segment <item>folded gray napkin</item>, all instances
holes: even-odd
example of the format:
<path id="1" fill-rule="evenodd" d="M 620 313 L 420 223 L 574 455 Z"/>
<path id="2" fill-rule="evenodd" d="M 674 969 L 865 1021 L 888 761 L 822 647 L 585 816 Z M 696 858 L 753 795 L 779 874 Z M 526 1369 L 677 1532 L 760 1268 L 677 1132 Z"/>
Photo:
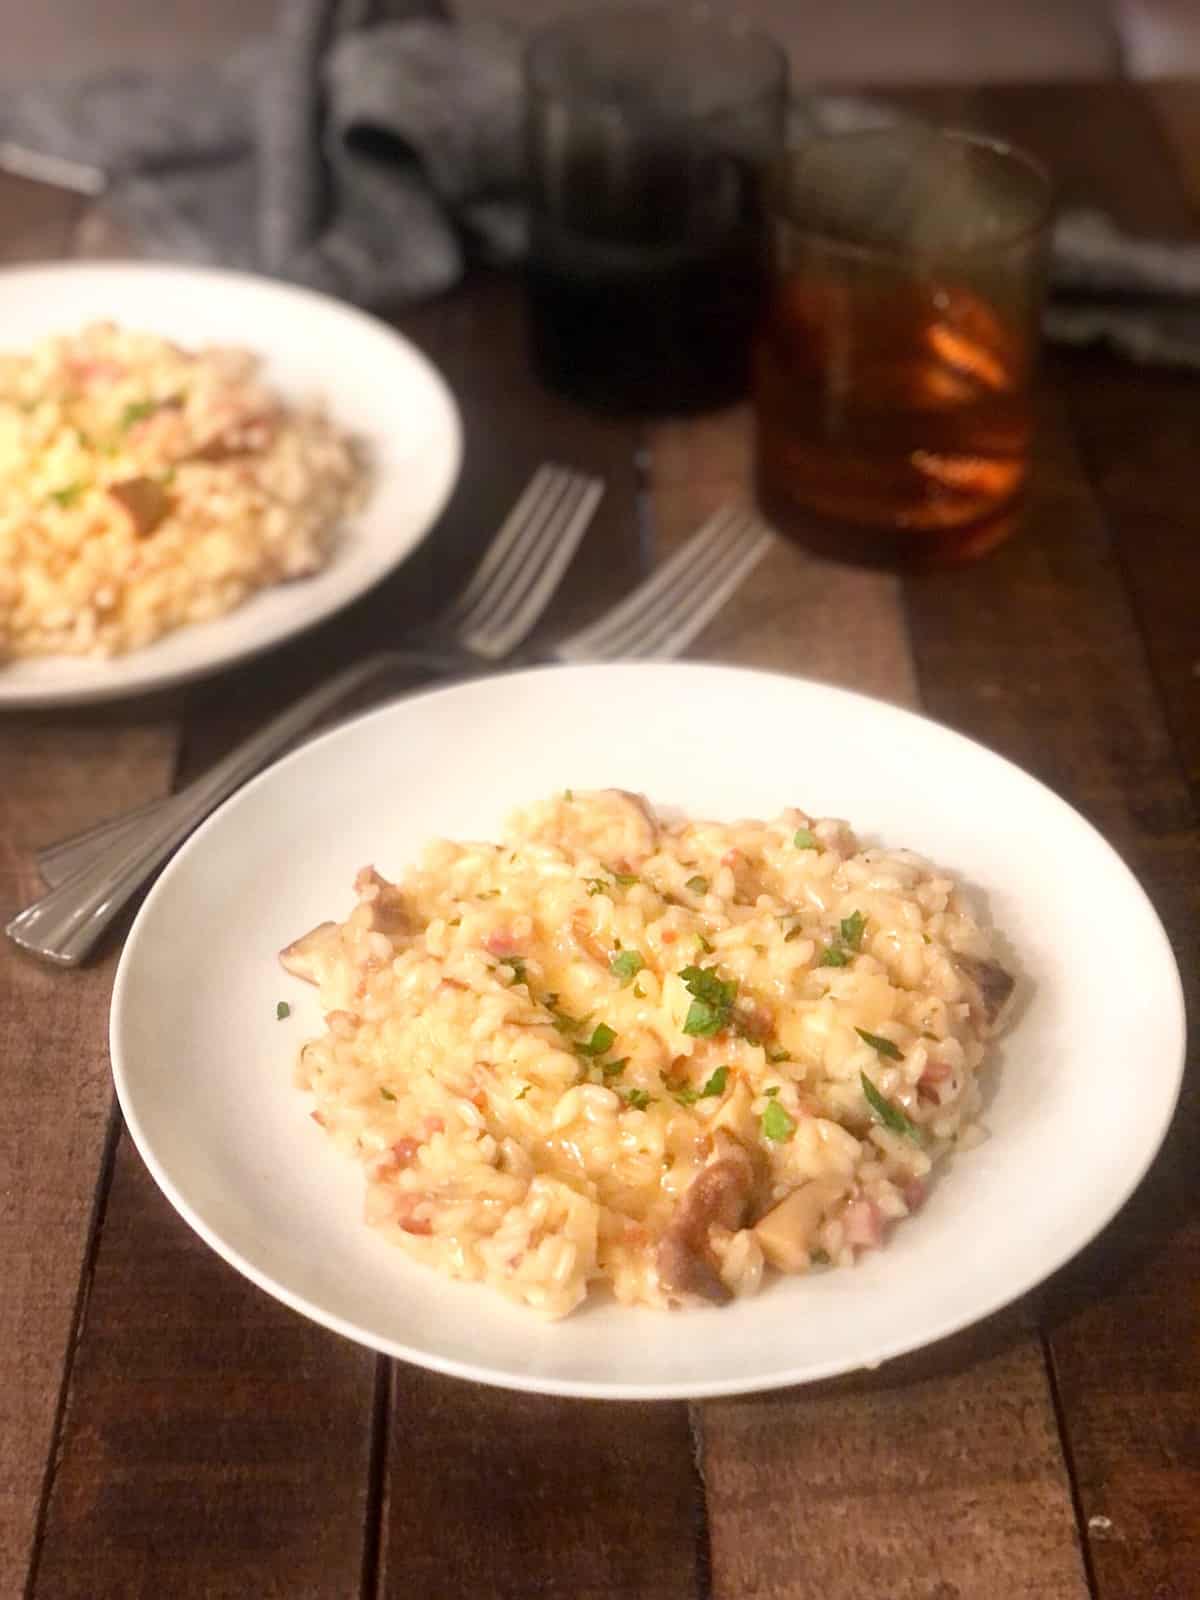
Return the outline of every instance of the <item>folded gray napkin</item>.
<path id="1" fill-rule="evenodd" d="M 520 258 L 525 236 L 520 200 L 521 37 L 499 26 L 451 26 L 437 0 L 282 0 L 274 32 L 224 63 L 159 73 L 116 72 L 78 84 L 7 88 L 0 105 L 0 166 L 97 192 L 130 224 L 148 255 L 257 269 L 378 308 L 436 293 L 457 281 L 471 255 L 502 262 Z M 1071 343 L 1103 341 L 1132 358 L 1200 367 L 1200 247 L 1130 238 L 1099 214 L 1067 211 L 1054 228 L 1048 337 Z M 840 129 L 895 116 L 884 107 L 841 95 L 797 100 L 793 113 L 798 125 Z"/>

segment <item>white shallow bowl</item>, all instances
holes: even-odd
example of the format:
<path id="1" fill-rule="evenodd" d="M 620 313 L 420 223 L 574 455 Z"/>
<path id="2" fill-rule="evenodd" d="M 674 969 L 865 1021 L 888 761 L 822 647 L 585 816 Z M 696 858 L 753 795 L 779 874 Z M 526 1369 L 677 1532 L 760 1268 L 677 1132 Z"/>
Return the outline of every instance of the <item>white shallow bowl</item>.
<path id="1" fill-rule="evenodd" d="M 335 731 L 281 762 L 225 805 L 180 852 L 144 903 L 124 950 L 114 994 L 110 1045 L 117 1091 L 131 1134 L 165 1195 L 209 1244 L 261 1287 L 319 1322 L 380 1351 L 449 1373 L 509 1387 L 594 1398 L 683 1398 L 769 1389 L 869 1366 L 947 1335 L 1011 1301 L 1072 1256 L 1104 1226 L 1137 1185 L 1161 1143 L 1179 1094 L 1185 1027 L 1178 973 L 1162 928 L 1138 883 L 1103 839 L 1055 794 L 998 756 L 934 723 L 862 697 L 792 678 L 700 665 L 615 665 L 537 669 L 469 683 L 398 702 Z M 317 922 L 350 909 L 354 871 L 367 862 L 398 876 L 431 836 L 492 837 L 512 808 L 563 787 L 640 789 L 658 803 L 721 819 L 774 815 L 787 804 L 850 819 L 864 838 L 921 850 L 980 889 L 1023 974 L 1019 1014 L 986 1078 L 986 1143 L 950 1161 L 923 1211 L 854 1269 L 772 1281 L 758 1297 L 723 1308 L 659 1314 L 598 1301 L 557 1324 L 544 1324 L 478 1286 L 458 1285 L 412 1263 L 361 1222 L 362 1177 L 309 1119 L 310 1099 L 291 1085 L 297 1047 L 321 1026 L 314 990 L 282 974 L 276 951 Z M 283 1023 L 274 1016 L 281 997 L 294 1009 Z"/>
<path id="2" fill-rule="evenodd" d="M 165 336 L 189 348 L 214 343 L 242 345 L 261 356 L 263 377 L 291 404 L 318 398 L 338 425 L 361 439 L 373 464 L 372 488 L 364 506 L 348 520 L 329 565 L 318 575 L 262 591 L 227 616 L 174 631 L 147 647 L 110 660 L 62 656 L 0 662 L 0 709 L 98 701 L 143 692 L 208 674 L 267 649 L 346 606 L 398 566 L 429 532 L 458 478 L 462 434 L 457 408 L 442 378 L 416 347 L 382 322 L 326 296 L 248 274 L 141 263 L 66 263 L 0 270 L 0 350 L 23 350 L 50 334 L 75 332 L 98 319 Z"/>

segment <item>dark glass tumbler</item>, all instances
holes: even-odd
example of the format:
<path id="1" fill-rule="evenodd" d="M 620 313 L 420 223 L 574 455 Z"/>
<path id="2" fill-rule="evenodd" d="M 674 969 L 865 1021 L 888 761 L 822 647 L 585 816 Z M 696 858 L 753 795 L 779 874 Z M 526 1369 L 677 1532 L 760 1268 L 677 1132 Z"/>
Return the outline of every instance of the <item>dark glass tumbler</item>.
<path id="1" fill-rule="evenodd" d="M 750 341 L 765 289 L 767 266 L 764 173 L 781 148 L 787 84 L 787 59 L 767 36 L 708 16 L 645 8 L 596 13 L 556 23 L 534 39 L 526 57 L 527 143 L 531 233 L 527 280 L 532 348 L 537 371 L 551 386 L 589 405 L 611 411 L 662 412 L 702 410 L 736 400 L 747 388 Z"/>

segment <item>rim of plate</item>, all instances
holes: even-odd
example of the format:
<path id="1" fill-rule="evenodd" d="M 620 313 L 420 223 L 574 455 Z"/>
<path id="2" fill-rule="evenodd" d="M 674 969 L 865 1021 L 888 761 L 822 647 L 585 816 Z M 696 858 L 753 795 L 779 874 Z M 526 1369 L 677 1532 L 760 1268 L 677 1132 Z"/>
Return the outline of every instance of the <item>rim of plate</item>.
<path id="1" fill-rule="evenodd" d="M 5 674 L 11 663 L 0 662 L 0 712 L 121 701 L 190 682 L 246 663 L 324 623 L 369 592 L 411 558 L 436 525 L 460 476 L 463 456 L 463 421 L 451 387 L 432 361 L 409 338 L 378 316 L 328 293 L 254 272 L 214 266 L 128 258 L 108 261 L 54 261 L 17 263 L 0 267 L 0 300 L 20 279 L 130 279 L 185 280 L 217 290 L 230 287 L 294 305 L 299 317 L 316 307 L 393 346 L 427 387 L 427 399 L 440 409 L 446 455 L 445 466 L 418 531 L 396 555 L 382 550 L 355 582 L 298 622 L 279 617 L 260 634 L 233 644 L 214 655 L 156 669 L 153 653 L 159 646 L 180 640 L 195 642 L 204 630 L 244 618 L 257 599 L 280 592 L 279 584 L 258 591 L 225 615 L 177 628 L 137 650 L 112 658 L 56 656 L 18 659 L 27 661 L 76 663 L 82 675 L 90 669 L 101 674 L 96 682 L 5 684 Z M 337 557 L 308 581 L 315 583 L 337 574 Z M 256 348 L 252 331 L 238 337 L 270 363 L 272 350 Z M 122 681 L 105 681 L 104 669 L 123 665 Z M 370 500 L 347 522 L 352 527 L 370 508 Z M 64 332 L 71 325 L 64 314 Z"/>
<path id="2" fill-rule="evenodd" d="M 931 1346 L 996 1314 L 1060 1270 L 1104 1231 L 1142 1183 L 1165 1140 L 1178 1105 L 1186 1060 L 1186 1007 L 1177 960 L 1156 908 L 1135 874 L 1099 829 L 1050 787 L 999 752 L 935 719 L 867 694 L 784 673 L 706 662 L 543 664 L 438 686 L 366 711 L 293 751 L 252 779 L 218 808 L 175 854 L 139 908 L 122 950 L 112 994 L 109 1037 L 111 1071 L 121 1113 L 139 1154 L 170 1204 L 215 1252 L 258 1287 L 302 1315 L 366 1348 L 444 1375 L 515 1391 L 578 1399 L 620 1401 L 673 1401 L 728 1397 L 811 1384 L 856 1371 L 873 1370 L 899 1357 Z M 189 1204 L 159 1160 L 135 1110 L 130 1104 L 119 1038 L 126 990 L 138 940 L 179 861 L 204 845 L 205 836 L 239 800 L 320 749 L 328 749 L 413 702 L 440 699 L 484 682 L 513 682 L 532 677 L 662 673 L 737 676 L 751 682 L 784 683 L 847 704 L 870 707 L 908 723 L 932 727 L 962 749 L 981 753 L 1036 789 L 1062 816 L 1097 842 L 1148 913 L 1170 981 L 1173 1072 L 1152 1131 L 1147 1134 L 1131 1180 L 1079 1225 L 1055 1251 L 967 1312 L 933 1319 L 927 1332 L 881 1344 L 877 1358 L 868 1363 L 835 1357 L 797 1369 L 785 1367 L 752 1375 L 696 1382 L 662 1383 L 576 1381 L 496 1369 L 444 1356 L 378 1334 L 296 1293 L 224 1241 Z"/>

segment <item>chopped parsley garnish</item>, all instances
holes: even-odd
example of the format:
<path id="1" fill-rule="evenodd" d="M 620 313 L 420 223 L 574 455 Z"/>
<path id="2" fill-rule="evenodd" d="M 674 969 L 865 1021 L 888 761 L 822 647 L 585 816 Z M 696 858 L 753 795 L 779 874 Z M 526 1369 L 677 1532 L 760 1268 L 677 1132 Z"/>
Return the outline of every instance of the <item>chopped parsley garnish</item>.
<path id="1" fill-rule="evenodd" d="M 838 945 L 831 944 L 823 950 L 818 962 L 818 966 L 837 967 L 843 967 L 849 964 L 850 956 L 845 950 Z"/>
<path id="2" fill-rule="evenodd" d="M 631 887 L 638 884 L 640 880 L 636 874 L 614 872 L 613 876 L 617 884 L 624 888 Z"/>
<path id="3" fill-rule="evenodd" d="M 159 408 L 159 402 L 154 400 L 146 400 L 127 404 L 122 411 L 120 422 L 121 429 L 126 430 L 154 414 Z"/>
<path id="4" fill-rule="evenodd" d="M 616 1032 L 608 1025 L 601 1023 L 595 1029 L 589 1041 L 580 1043 L 575 1047 L 580 1054 L 590 1057 L 597 1057 L 606 1053 L 616 1039 Z"/>
<path id="5" fill-rule="evenodd" d="M 695 875 L 686 882 L 687 889 L 697 895 L 703 895 L 707 894 L 709 887 L 708 879 L 701 875 Z"/>
<path id="6" fill-rule="evenodd" d="M 526 967 L 524 959 L 517 957 L 504 957 L 501 964 L 511 968 L 513 972 L 512 986 L 527 984 Z"/>
<path id="7" fill-rule="evenodd" d="M 862 939 L 865 926 L 865 918 L 860 911 L 855 910 L 850 917 L 840 920 L 840 933 L 842 941 L 849 949 L 856 950 L 861 949 Z"/>
<path id="8" fill-rule="evenodd" d="M 714 970 L 689 965 L 678 974 L 693 997 L 682 1031 L 689 1036 L 710 1037 L 721 1031 L 728 1024 L 738 985 L 736 980 L 721 981 Z"/>
<path id="9" fill-rule="evenodd" d="M 601 1072 L 605 1078 L 621 1075 L 628 1063 L 628 1058 L 619 1058 L 601 1063 Z"/>
<path id="10" fill-rule="evenodd" d="M 83 491 L 83 484 L 79 482 L 72 482 L 59 489 L 50 492 L 49 498 L 61 507 L 66 508 L 73 504 Z"/>
<path id="11" fill-rule="evenodd" d="M 813 833 L 808 828 L 803 828 L 796 831 L 793 842 L 795 847 L 802 850 L 817 850 L 819 846 Z"/>
<path id="12" fill-rule="evenodd" d="M 611 973 L 620 980 L 622 987 L 628 987 L 645 965 L 644 959 L 638 952 L 631 950 L 622 950 L 610 957 L 609 965 Z"/>
<path id="13" fill-rule="evenodd" d="M 791 1138 L 795 1131 L 796 1125 L 794 1121 L 779 1103 L 773 1100 L 763 1113 L 761 1125 L 763 1136 L 776 1142 L 783 1142 Z"/>
<path id="14" fill-rule="evenodd" d="M 635 1109 L 644 1110 L 651 1102 L 651 1097 L 648 1092 L 642 1089 L 633 1088 L 624 1092 L 621 1097 L 627 1105 Z"/>
<path id="15" fill-rule="evenodd" d="M 724 1093 L 730 1070 L 729 1065 L 723 1065 L 715 1070 L 702 1088 L 698 1091 L 689 1086 L 672 1091 L 675 1099 L 685 1105 L 694 1104 L 697 1100 L 710 1097 L 718 1097 Z"/>
<path id="16" fill-rule="evenodd" d="M 790 1055 L 787 1049 L 768 1047 L 765 1052 L 767 1061 L 772 1064 L 776 1064 L 783 1061 L 790 1059 Z"/>
<path id="17" fill-rule="evenodd" d="M 863 1041 L 884 1057 L 895 1060 L 903 1060 L 903 1053 L 894 1042 L 885 1037 L 874 1034 L 860 1028 L 855 1028 L 856 1032 Z"/>
<path id="18" fill-rule="evenodd" d="M 711 954 L 713 951 L 713 947 L 702 934 L 697 934 L 697 941 L 704 954 Z"/>
<path id="19" fill-rule="evenodd" d="M 882 1123 L 891 1130 L 904 1135 L 920 1143 L 920 1131 L 904 1112 L 887 1100 L 865 1073 L 860 1073 L 863 1092 L 869 1104 Z"/>
<path id="20" fill-rule="evenodd" d="M 386 1101 L 391 1102 L 395 1102 L 397 1098 L 395 1094 L 385 1087 L 381 1086 L 379 1092 L 381 1097 Z"/>
<path id="21" fill-rule="evenodd" d="M 276 1018 L 281 1021 L 286 1019 L 291 1014 L 291 1008 L 289 1003 L 281 1000 L 277 1003 L 276 1010 Z"/>
<path id="22" fill-rule="evenodd" d="M 575 1018 L 564 1012 L 548 1005 L 555 1024 L 561 1031 L 569 1033 L 576 1032 L 586 1025 L 588 1018 Z"/>
<path id="23" fill-rule="evenodd" d="M 587 892 L 589 896 L 596 896 L 607 892 L 607 886 L 603 880 L 597 879 L 588 879 L 584 881 L 588 884 Z"/>
<path id="24" fill-rule="evenodd" d="M 765 1096 L 769 1098 L 772 1098 L 778 1095 L 780 1091 L 780 1085 L 773 1085 L 768 1087 L 763 1091 Z"/>

